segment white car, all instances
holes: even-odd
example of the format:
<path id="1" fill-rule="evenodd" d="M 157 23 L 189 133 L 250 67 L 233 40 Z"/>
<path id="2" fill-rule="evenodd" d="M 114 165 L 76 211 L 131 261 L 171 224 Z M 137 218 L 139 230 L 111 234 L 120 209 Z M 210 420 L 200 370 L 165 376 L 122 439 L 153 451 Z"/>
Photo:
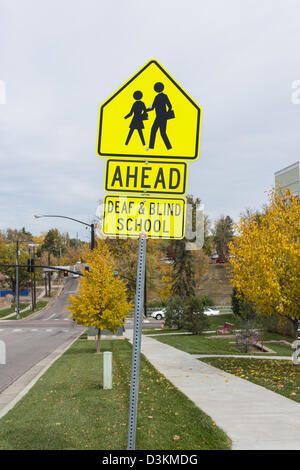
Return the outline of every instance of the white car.
<path id="1" fill-rule="evenodd" d="M 160 320 L 164 318 L 165 318 L 165 311 L 163 308 L 162 310 L 158 310 L 151 313 L 151 317 L 155 318 L 156 320 Z"/>
<path id="2" fill-rule="evenodd" d="M 165 318 L 165 309 L 161 309 L 163 310 L 158 310 L 151 313 L 151 317 L 155 318 L 156 320 L 160 320 L 164 318 Z M 209 316 L 212 315 L 219 315 L 221 311 L 210 308 L 206 308 L 204 311 L 204 314 Z M 193 312 L 196 314 L 199 312 Z"/>
<path id="3" fill-rule="evenodd" d="M 219 312 L 221 311 L 210 308 L 207 308 L 204 310 L 204 314 L 207 315 L 218 315 L 221 313 Z"/>

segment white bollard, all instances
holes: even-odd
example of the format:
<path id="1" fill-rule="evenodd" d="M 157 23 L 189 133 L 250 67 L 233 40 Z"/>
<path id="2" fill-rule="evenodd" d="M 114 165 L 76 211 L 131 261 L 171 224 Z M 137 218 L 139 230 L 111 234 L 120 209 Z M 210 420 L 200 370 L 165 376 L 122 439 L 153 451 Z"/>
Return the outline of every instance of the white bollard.
<path id="1" fill-rule="evenodd" d="M 5 342 L 1 340 L 0 343 L 0 364 L 6 364 L 6 346 Z"/>
<path id="2" fill-rule="evenodd" d="M 103 352 L 103 388 L 106 389 L 111 389 L 112 387 L 112 352 Z"/>

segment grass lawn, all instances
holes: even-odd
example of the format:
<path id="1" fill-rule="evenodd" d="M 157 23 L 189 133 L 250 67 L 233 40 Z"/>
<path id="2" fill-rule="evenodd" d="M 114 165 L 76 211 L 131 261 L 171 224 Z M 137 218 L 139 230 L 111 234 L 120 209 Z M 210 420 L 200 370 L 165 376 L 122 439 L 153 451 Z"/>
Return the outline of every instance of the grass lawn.
<path id="1" fill-rule="evenodd" d="M 300 366 L 295 366 L 289 361 L 255 359 L 237 358 L 206 358 L 201 360 L 222 370 L 255 383 L 294 400 L 300 403 Z"/>
<path id="2" fill-rule="evenodd" d="M 0 310 L 0 318 L 1 318 L 10 314 L 16 311 L 16 305 L 14 304 L 12 304 L 11 308 L 7 308 L 7 309 Z M 28 304 L 20 304 L 20 310 L 21 310 L 27 307 L 30 304 L 26 303 Z"/>
<path id="3" fill-rule="evenodd" d="M 37 312 L 45 307 L 48 303 L 47 301 L 41 301 L 37 302 L 35 311 L 33 312 L 33 310 L 31 309 L 29 309 L 24 312 L 20 312 L 20 319 L 22 319 L 32 314 Z M 11 316 L 10 320 L 16 320 L 16 316 L 12 317 Z"/>
<path id="4" fill-rule="evenodd" d="M 79 339 L 44 375 L 21 401 L 4 417 L 0 420 L 0 449 L 126 449 L 131 359 L 131 345 L 125 340 L 102 340 L 102 351 L 113 351 L 113 390 L 102 389 L 102 356 L 95 354 L 96 342 Z M 217 427 L 214 422 L 153 368 L 142 355 L 141 362 L 138 420 L 136 449 L 198 449 L 230 449 L 231 443 L 225 433 Z"/>
<path id="5" fill-rule="evenodd" d="M 225 335 L 215 339 L 209 337 L 209 335 L 166 335 L 164 336 L 157 336 L 155 339 L 164 343 L 191 354 L 243 354 L 236 351 L 235 338 L 227 338 Z M 288 356 L 292 354 L 292 348 L 286 345 L 272 344 L 265 344 L 276 352 L 268 355 L 275 355 Z M 264 335 L 264 342 L 272 340 L 280 340 L 284 339 L 291 342 L 291 338 L 286 338 L 275 333 L 269 333 L 267 331 Z M 256 354 L 262 354 L 258 349 Z"/>

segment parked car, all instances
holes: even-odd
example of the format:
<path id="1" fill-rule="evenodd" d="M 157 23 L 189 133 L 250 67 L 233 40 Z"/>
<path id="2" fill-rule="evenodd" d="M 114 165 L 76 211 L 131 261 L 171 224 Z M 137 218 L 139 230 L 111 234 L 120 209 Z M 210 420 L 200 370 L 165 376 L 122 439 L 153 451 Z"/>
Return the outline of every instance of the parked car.
<path id="1" fill-rule="evenodd" d="M 165 309 L 160 309 L 162 310 L 158 310 L 151 313 L 151 317 L 155 318 L 156 320 L 160 320 L 164 318 L 165 318 Z M 210 308 L 206 308 L 204 311 L 204 314 L 209 316 L 210 315 L 219 315 L 220 313 L 220 311 L 215 309 Z M 199 312 L 193 312 L 196 314 Z"/>
<path id="2" fill-rule="evenodd" d="M 160 320 L 164 318 L 165 318 L 165 309 L 161 309 L 163 310 L 158 310 L 151 313 L 151 317 L 155 318 L 156 320 Z"/>
<path id="3" fill-rule="evenodd" d="M 210 308 L 207 308 L 204 310 L 204 314 L 207 315 L 218 315 L 221 313 L 219 312 L 221 311 Z"/>

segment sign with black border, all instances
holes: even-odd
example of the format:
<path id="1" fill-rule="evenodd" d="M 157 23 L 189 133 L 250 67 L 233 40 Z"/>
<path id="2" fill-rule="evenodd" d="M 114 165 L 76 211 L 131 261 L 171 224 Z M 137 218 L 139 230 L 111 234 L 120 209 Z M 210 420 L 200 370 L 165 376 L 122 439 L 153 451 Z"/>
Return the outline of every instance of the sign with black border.
<path id="1" fill-rule="evenodd" d="M 100 106 L 99 113 L 97 152 L 100 157 L 125 157 L 151 159 L 195 160 L 199 157 L 202 109 L 172 76 L 155 60 L 150 60 L 111 96 Z"/>
<path id="2" fill-rule="evenodd" d="M 102 229 L 103 235 L 110 237 L 137 238 L 142 234 L 152 239 L 181 239 L 185 236 L 186 202 L 185 198 L 145 196 L 138 196 L 107 194 L 104 199 L 102 225 Z"/>
<path id="3" fill-rule="evenodd" d="M 105 190 L 109 192 L 128 193 L 163 194 L 185 195 L 186 191 L 187 174 L 188 166 L 186 162 L 173 162 L 168 160 L 162 161 L 133 160 L 125 159 L 109 159 L 106 161 L 105 182 Z"/>

